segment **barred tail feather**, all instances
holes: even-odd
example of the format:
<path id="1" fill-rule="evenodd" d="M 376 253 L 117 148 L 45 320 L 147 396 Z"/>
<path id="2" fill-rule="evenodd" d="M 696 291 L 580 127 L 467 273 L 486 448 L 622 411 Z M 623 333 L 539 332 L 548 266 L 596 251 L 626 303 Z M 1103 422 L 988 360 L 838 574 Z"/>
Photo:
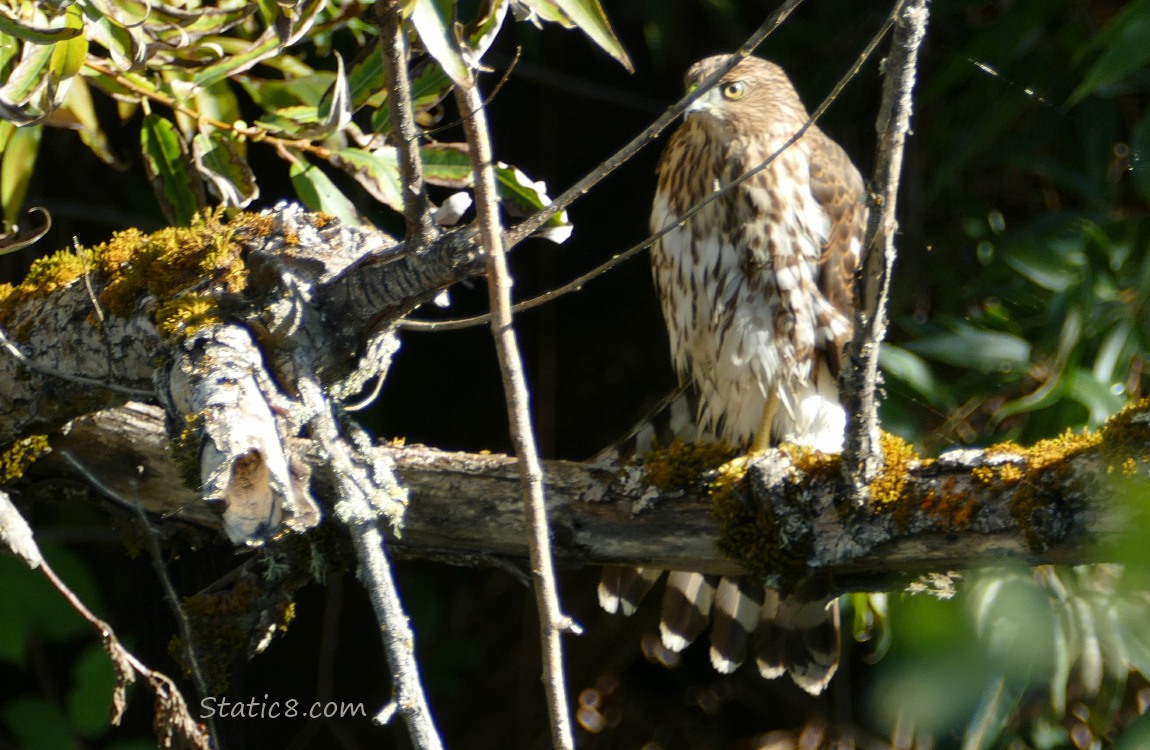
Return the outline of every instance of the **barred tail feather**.
<path id="1" fill-rule="evenodd" d="M 673 571 L 668 575 L 660 623 L 660 630 L 663 643 L 669 650 L 679 652 L 695 640 L 707 625 L 714 594 L 714 579 L 699 573 Z"/>
<path id="2" fill-rule="evenodd" d="M 612 614 L 620 613 L 627 617 L 633 614 L 641 601 L 662 575 L 663 571 L 641 568 L 630 568 L 615 566 L 608 566 L 603 568 L 598 589 L 599 602 L 602 609 Z"/>
<path id="3" fill-rule="evenodd" d="M 777 592 L 768 591 L 756 636 L 756 663 L 763 678 L 774 679 L 787 671 L 796 684 L 812 695 L 818 695 L 823 692 L 836 672 L 840 656 L 840 614 L 837 600 L 799 593 L 781 598 Z"/>
<path id="4" fill-rule="evenodd" d="M 715 595 L 712 611 L 710 658 L 715 669 L 724 674 L 733 672 L 746 658 L 747 640 L 758 622 L 764 597 L 764 586 L 743 576 L 742 578 L 723 578 L 720 582 Z"/>

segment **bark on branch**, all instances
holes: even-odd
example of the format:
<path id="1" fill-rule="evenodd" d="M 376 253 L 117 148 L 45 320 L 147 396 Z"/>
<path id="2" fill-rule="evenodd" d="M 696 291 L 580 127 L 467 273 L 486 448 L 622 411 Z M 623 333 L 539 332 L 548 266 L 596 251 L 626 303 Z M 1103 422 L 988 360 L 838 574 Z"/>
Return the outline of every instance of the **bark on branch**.
<path id="1" fill-rule="evenodd" d="M 834 504 L 834 472 L 814 477 L 795 473 L 789 459 L 776 452 L 757 462 L 749 501 L 770 511 L 781 530 L 811 569 L 831 576 L 839 590 L 888 589 L 899 581 L 939 571 L 1015 564 L 1082 563 L 1106 560 L 1108 546 L 1129 526 L 1126 506 L 1114 499 L 1123 481 L 1147 481 L 1146 457 L 1150 456 L 1150 412 L 1130 411 L 1123 417 L 1124 428 L 1098 442 L 1073 437 L 1025 450 L 1011 448 L 953 451 L 934 461 L 910 460 L 879 477 L 887 491 L 897 494 L 882 508 L 841 513 Z M 621 478 L 620 471 L 565 461 L 543 462 L 555 558 L 568 565 L 621 563 L 729 574 L 744 572 L 743 566 L 717 551 L 718 527 L 706 489 L 653 496 L 640 482 Z M 508 456 L 451 453 L 415 446 L 376 449 L 395 463 L 396 474 L 411 493 L 401 538 L 388 542 L 394 552 L 476 564 L 494 558 L 528 558 L 518 463 Z M 55 479 L 75 473 L 58 455 L 65 450 L 76 455 L 111 488 L 138 491 L 148 511 L 195 525 L 218 524 L 218 519 L 181 483 L 167 453 L 161 412 L 153 406 L 132 405 L 78 419 L 67 434 L 52 438 L 55 451 L 36 464 L 28 476 Z M 316 494 L 325 504 L 335 496 L 331 473 L 315 449 L 301 444 L 302 454 L 312 466 Z M 137 490 L 117 484 L 136 481 L 135 466 L 144 466 Z M 647 509 L 633 514 L 638 503 Z"/>

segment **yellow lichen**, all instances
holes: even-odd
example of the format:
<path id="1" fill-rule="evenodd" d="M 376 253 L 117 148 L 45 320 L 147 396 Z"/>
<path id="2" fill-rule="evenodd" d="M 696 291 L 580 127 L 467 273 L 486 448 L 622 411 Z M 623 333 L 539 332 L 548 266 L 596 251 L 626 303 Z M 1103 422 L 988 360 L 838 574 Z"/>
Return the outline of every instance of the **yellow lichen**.
<path id="1" fill-rule="evenodd" d="M 1020 481 L 1024 478 L 1024 474 L 1021 468 L 1016 463 L 1003 463 L 998 470 L 998 475 L 1000 480 L 1007 484 L 1014 484 Z"/>
<path id="2" fill-rule="evenodd" d="M 46 435 L 33 435 L 16 441 L 0 454 L 0 485 L 8 484 L 21 478 L 29 466 L 51 450 Z"/>
<path id="3" fill-rule="evenodd" d="M 644 456 L 643 471 L 644 483 L 663 491 L 681 490 L 697 485 L 703 475 L 723 465 L 734 457 L 734 450 L 727 443 L 687 443 L 677 439 L 666 447 L 656 446 Z"/>
<path id="4" fill-rule="evenodd" d="M 976 481 L 984 485 L 990 485 L 995 479 L 997 472 L 992 466 L 979 466 L 972 469 L 971 474 Z"/>
<path id="5" fill-rule="evenodd" d="M 906 500 L 905 496 L 907 481 L 912 464 L 921 460 L 909 442 L 896 435 L 883 431 L 880 435 L 880 446 L 884 460 L 883 468 L 870 486 L 870 496 L 873 503 L 878 506 L 888 506 Z"/>
<path id="6" fill-rule="evenodd" d="M 98 294 L 97 298 L 102 311 L 109 315 L 125 317 L 134 313 L 145 296 L 156 300 L 158 310 L 167 312 L 170 324 L 172 315 L 187 317 L 188 308 L 181 309 L 181 299 L 242 292 L 247 282 L 247 269 L 241 256 L 247 240 L 267 234 L 271 228 L 271 218 L 243 212 L 227 222 L 221 208 L 198 216 L 187 227 L 170 227 L 148 235 L 134 228 L 119 232 L 106 242 L 93 247 L 59 251 L 35 262 L 23 281 L 0 297 L 0 325 L 6 325 L 19 303 L 46 295 L 75 283 L 87 274 Z M 175 325 L 176 332 L 186 332 L 186 327 Z M 95 324 L 97 317 L 94 313 L 89 322 Z"/>
<path id="7" fill-rule="evenodd" d="M 158 330 L 166 336 L 181 336 L 186 337 L 205 327 L 223 323 L 218 304 L 212 296 L 198 293 L 189 293 L 166 302 L 157 309 L 155 319 Z"/>
<path id="8" fill-rule="evenodd" d="M 828 477 L 838 474 L 841 470 L 841 453 L 824 453 L 807 446 L 785 443 L 779 447 L 780 451 L 789 457 L 795 470 L 813 477 Z"/>

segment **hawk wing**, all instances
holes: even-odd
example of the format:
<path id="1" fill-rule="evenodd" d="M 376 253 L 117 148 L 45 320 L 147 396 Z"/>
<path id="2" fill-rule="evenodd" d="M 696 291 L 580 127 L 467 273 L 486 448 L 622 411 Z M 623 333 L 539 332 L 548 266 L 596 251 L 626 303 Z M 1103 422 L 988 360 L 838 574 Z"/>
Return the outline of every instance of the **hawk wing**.
<path id="1" fill-rule="evenodd" d="M 810 188 L 815 199 L 830 217 L 830 228 L 825 241 L 818 282 L 823 295 L 837 313 L 851 320 L 852 312 L 854 274 L 857 268 L 866 229 L 867 215 L 865 188 L 862 177 L 843 149 L 823 133 L 812 129 L 808 137 L 817 140 L 810 150 Z M 848 325 L 846 334 L 826 335 L 821 342 L 832 375 L 837 378 L 841 370 L 842 350 L 851 329 Z M 820 320 L 820 331 L 827 328 Z"/>

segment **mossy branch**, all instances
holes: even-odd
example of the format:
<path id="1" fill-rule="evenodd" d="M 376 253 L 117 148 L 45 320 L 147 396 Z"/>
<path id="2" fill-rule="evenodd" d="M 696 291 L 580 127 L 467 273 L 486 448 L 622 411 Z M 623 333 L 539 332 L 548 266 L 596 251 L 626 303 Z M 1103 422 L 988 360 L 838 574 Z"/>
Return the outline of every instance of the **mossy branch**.
<path id="1" fill-rule="evenodd" d="M 936 459 L 919 459 L 902 441 L 886 437 L 887 467 L 874 484 L 875 508 L 844 511 L 834 503 L 835 466 L 799 451 L 775 451 L 753 462 L 737 506 L 749 511 L 770 507 L 771 521 L 788 551 L 802 550 L 788 562 L 788 571 L 831 575 L 836 590 L 887 590 L 900 581 L 940 571 L 1014 564 L 1083 563 L 1113 559 L 1114 546 L 1138 509 L 1123 500 L 1143 496 L 1150 477 L 1150 404 L 1140 402 L 1118 415 L 1099 434 L 1069 435 L 1024 449 L 1008 444 L 985 450 L 954 450 Z M 688 491 L 658 493 L 642 485 L 638 473 L 551 460 L 543 468 L 556 560 L 567 565 L 621 563 L 729 574 L 744 572 L 750 565 L 734 561 L 718 550 L 720 535 L 738 540 L 738 528 L 723 528 L 704 482 Z M 394 553 L 471 563 L 505 558 L 527 559 L 518 465 L 508 456 L 447 453 L 419 446 L 377 448 L 395 460 L 397 475 L 412 493 L 401 539 L 389 542 Z M 118 467 L 143 465 L 150 485 L 141 494 L 152 512 L 200 525 L 213 523 L 193 493 L 182 486 L 165 453 L 166 438 L 159 409 L 134 405 L 77 420 L 68 435 L 53 437 L 53 444 L 81 456 L 98 452 L 85 461 L 109 483 L 128 481 Z M 303 443 L 299 448 L 312 466 L 317 495 L 326 505 L 335 495 L 329 470 L 313 448 Z M 30 479 L 72 474 L 52 453 L 29 469 Z M 765 544 L 765 554 L 778 553 L 769 540 L 751 537 L 743 553 Z"/>

